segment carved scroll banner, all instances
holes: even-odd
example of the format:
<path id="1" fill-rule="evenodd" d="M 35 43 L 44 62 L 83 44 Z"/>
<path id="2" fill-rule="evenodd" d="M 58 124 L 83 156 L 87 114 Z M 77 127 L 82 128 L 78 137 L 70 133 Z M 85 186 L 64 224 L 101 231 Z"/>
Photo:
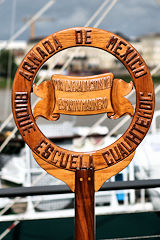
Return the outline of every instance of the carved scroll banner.
<path id="1" fill-rule="evenodd" d="M 33 88 L 34 93 L 39 97 L 42 98 L 37 104 L 34 109 L 34 115 L 35 119 L 41 116 L 49 120 L 57 120 L 61 114 L 76 115 L 88 115 L 104 113 L 108 113 L 108 117 L 114 119 L 118 118 L 126 114 L 133 115 L 133 109 L 132 105 L 129 100 L 123 97 L 131 92 L 133 86 L 133 82 L 127 83 L 120 79 L 113 79 L 113 73 L 107 73 L 94 76 L 84 77 L 73 77 L 61 75 L 52 75 L 52 81 L 47 81 L 43 82 L 39 85 L 34 85 Z"/>

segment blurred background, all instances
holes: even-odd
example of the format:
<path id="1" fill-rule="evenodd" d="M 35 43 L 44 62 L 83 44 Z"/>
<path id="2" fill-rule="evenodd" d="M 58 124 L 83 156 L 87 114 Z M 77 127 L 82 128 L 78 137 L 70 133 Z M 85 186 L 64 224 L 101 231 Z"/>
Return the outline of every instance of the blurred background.
<path id="1" fill-rule="evenodd" d="M 136 151 L 135 156 L 130 165 L 120 173 L 113 177 L 108 181 L 128 181 L 150 179 L 159 179 L 160 173 L 160 163 L 159 159 L 160 149 L 160 110 L 159 106 L 160 98 L 160 0 L 87 0 L 67 0 L 37 0 L 33 1 L 15 0 L 0 0 L 0 188 L 7 188 L 25 186 L 63 185 L 64 183 L 52 177 L 39 167 L 33 158 L 30 150 L 23 140 L 16 127 L 12 118 L 11 101 L 11 93 L 12 85 L 17 68 L 27 53 L 34 45 L 45 37 L 57 31 L 67 28 L 79 26 L 87 26 L 100 28 L 117 34 L 132 44 L 146 61 L 152 75 L 156 96 L 156 106 L 152 125 L 148 134 Z M 25 240 L 36 239 L 73 239 L 74 194 L 69 194 L 54 195 L 19 198 L 14 199 L 8 198 L 0 198 L 0 239 L 21 239 Z M 141 239 L 145 236 L 160 239 L 160 231 L 159 227 L 160 221 L 160 188 L 143 190 L 103 191 L 96 193 L 97 239 L 136 239 Z M 42 118 L 37 119 L 37 123 L 42 132 L 56 144 L 64 148 L 79 151 L 90 151 L 102 148 L 109 145 L 121 136 L 129 126 L 131 119 L 128 115 L 116 120 L 109 120 L 105 114 L 91 116 L 72 116 L 62 115 L 58 121 L 50 122 Z M 116 58 L 101 50 L 92 48 L 82 48 L 78 47 L 60 52 L 54 56 L 42 66 L 37 75 L 35 81 L 37 85 L 46 80 L 51 80 L 52 74 L 60 74 L 74 76 L 88 76 L 112 72 L 115 78 L 120 78 L 128 82 L 132 80 L 129 74 L 124 67 Z M 136 98 L 134 89 L 127 97 L 135 108 Z M 37 97 L 32 93 L 31 101 L 33 108 Z"/>

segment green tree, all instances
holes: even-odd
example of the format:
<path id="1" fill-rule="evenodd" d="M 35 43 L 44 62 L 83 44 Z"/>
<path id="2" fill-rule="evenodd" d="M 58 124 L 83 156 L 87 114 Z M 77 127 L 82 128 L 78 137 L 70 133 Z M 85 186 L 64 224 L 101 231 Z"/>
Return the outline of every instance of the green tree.
<path id="1" fill-rule="evenodd" d="M 8 50 L 1 50 L 0 53 L 0 76 L 5 77 L 7 77 L 8 73 L 8 67 L 9 59 L 10 57 L 11 67 L 11 77 L 12 79 L 15 75 L 17 68 L 17 64 L 16 64 L 14 55 Z"/>

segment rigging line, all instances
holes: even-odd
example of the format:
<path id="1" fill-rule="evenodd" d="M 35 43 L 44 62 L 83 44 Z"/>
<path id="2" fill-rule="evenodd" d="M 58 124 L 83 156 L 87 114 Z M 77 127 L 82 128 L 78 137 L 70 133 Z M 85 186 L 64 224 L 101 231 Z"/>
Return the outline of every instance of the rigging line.
<path id="1" fill-rule="evenodd" d="M 10 135 L 6 138 L 0 147 L 0 152 L 2 152 L 2 151 L 10 141 L 14 136 L 17 131 L 17 127 L 15 127 L 12 131 Z"/>
<path id="2" fill-rule="evenodd" d="M 18 223 L 19 223 L 19 222 L 18 221 Z M 2 239 L 2 238 L 1 237 L 1 239 Z"/>
<path id="3" fill-rule="evenodd" d="M 123 124 L 124 124 L 129 120 L 129 116 L 125 116 L 124 119 L 123 119 L 109 132 L 103 140 L 108 137 L 115 133 L 119 128 L 123 126 Z M 152 70 L 151 73 L 152 76 L 157 73 L 157 72 L 160 68 L 160 64 Z M 160 91 L 160 85 L 156 87 L 155 90 L 155 95 L 158 94 L 159 90 Z M 90 134 L 90 130 L 85 136 L 81 137 L 82 141 L 84 141 L 84 140 L 88 135 L 89 132 Z M 129 97 L 131 97 L 135 91 L 135 88 L 134 91 L 133 89 L 129 95 Z M 103 122 L 103 118 L 105 120 L 103 117 L 103 115 L 97 122 L 100 120 L 102 120 L 101 124 Z M 91 131 L 92 129 L 92 128 L 94 125 L 91 127 Z"/>
<path id="4" fill-rule="evenodd" d="M 4 3 L 6 0 L 0 0 L 0 5 Z"/>
<path id="5" fill-rule="evenodd" d="M 54 4 L 56 0 L 51 0 L 41 8 L 33 17 L 22 26 L 23 27 L 19 29 L 10 39 L 5 42 L 2 48 L 4 48 L 8 47 L 9 44 L 17 38 L 29 27 L 31 23 L 35 22 L 44 12 Z"/>
<path id="6" fill-rule="evenodd" d="M 14 203 L 15 203 L 21 199 L 23 198 L 21 197 L 17 197 L 13 199 L 12 198 L 11 202 L 8 203 L 0 212 L 0 216 L 1 216 L 7 211 L 11 208 L 9 207 L 12 207 Z M 43 172 L 37 177 L 35 179 L 32 183 L 31 186 L 35 186 L 43 177 L 47 175 L 47 172 L 43 171 L 45 172 Z"/>
<path id="7" fill-rule="evenodd" d="M 85 25 L 86 26 L 87 26 L 93 22 L 97 16 L 101 11 L 107 3 L 110 0 L 105 0 L 102 4 L 98 9 L 92 16 Z M 12 120 L 12 112 L 5 121 L 5 123 L 4 121 L 0 128 L 0 132 L 4 129 L 7 124 Z M 50 64 L 49 68 L 46 72 L 46 74 L 54 67 L 55 67 L 56 64 L 60 58 L 64 56 L 65 52 L 61 52 L 63 53 L 58 57 L 56 62 L 53 62 L 53 64 Z M 73 58 L 74 56 L 71 55 L 69 59 L 65 65 L 65 68 L 63 67 L 62 66 L 61 73 L 62 73 L 64 69 L 65 69 Z M 36 83 L 39 84 L 45 79 L 44 75 L 43 77 L 41 77 L 39 81 Z M 106 11 L 108 9 L 107 7 Z M 77 52 L 77 49 L 76 50 Z"/>
<path id="8" fill-rule="evenodd" d="M 0 149 L 0 153 L 3 149 L 8 143 L 11 139 L 11 137 L 8 142 L 6 138 L 6 141 L 1 145 Z M 100 10 L 102 7 L 102 5 L 103 7 L 105 2 L 105 4 L 109 1 L 105 1 L 96 12 L 100 12 Z M 100 119 L 96 125 L 95 123 L 95 126 L 99 124 L 104 120 L 102 119 Z M 43 82 L 43 77 L 38 81 L 39 84 L 42 80 Z M 2 210 L 0 213 L 2 212 L 2 215 L 5 211 Z M 95 19 L 92 17 L 92 21 L 90 21 L 90 23 Z M 47 70 L 49 71 L 53 66 L 52 67 L 50 66 L 51 67 Z M 95 12 L 94 16 L 96 17 L 97 16 Z M 62 54 L 58 59 L 63 56 Z M 61 69 L 61 73 L 63 70 L 64 69 Z M 9 117 L 10 117 L 9 115 L 8 119 L 9 121 Z M 72 60 L 71 58 L 70 62 Z M 13 132 L 15 130 L 14 128 Z M 8 210 L 7 207 L 6 209 Z M 69 65 L 69 62 L 68 63 Z M 56 66 L 56 63 L 55 64 Z M 35 103 L 34 104 L 35 106 Z M 11 115 L 12 117 L 12 114 Z"/>
<path id="9" fill-rule="evenodd" d="M 151 71 L 151 75 L 153 75 L 157 73 L 160 69 L 160 64 L 159 64 Z"/>
<path id="10" fill-rule="evenodd" d="M 106 118 L 106 114 L 105 113 L 102 117 L 97 120 L 89 130 L 90 131 L 86 132 L 87 133 L 83 136 L 79 138 L 79 143 L 78 141 L 79 146 L 82 146 L 84 144 L 84 140 L 85 140 L 88 135 L 89 137 L 89 134 L 91 134 L 93 129 L 101 124 Z"/>
<path id="11" fill-rule="evenodd" d="M 111 10 L 117 2 L 119 0 L 114 0 L 112 1 L 111 2 L 111 3 L 106 10 L 102 15 L 94 26 L 94 27 L 98 27 L 104 19 L 106 16 Z"/>
<path id="12" fill-rule="evenodd" d="M 7 118 L 1 125 L 0 128 L 0 132 L 2 132 L 2 131 L 13 118 L 13 114 L 11 113 Z"/>
<path id="13" fill-rule="evenodd" d="M 1 240 L 15 227 L 20 223 L 20 221 L 24 220 L 24 215 L 22 215 L 22 217 L 21 215 L 19 219 L 14 221 L 1 235 L 0 233 L 0 240 Z M 43 200 L 43 196 L 40 200 L 36 201 L 33 205 L 34 208 L 38 206 L 38 204 Z"/>
<path id="14" fill-rule="evenodd" d="M 102 11 L 105 6 L 109 1 L 110 0 L 105 0 L 103 3 L 98 9 L 92 16 L 84 26 L 85 27 L 89 26 L 95 19 L 100 12 Z M 72 52 L 67 60 L 61 69 L 60 72 L 61 73 L 65 70 L 76 54 L 78 54 L 79 50 L 80 51 L 78 47 L 74 52 Z M 38 84 L 43 81 L 43 80 L 39 81 L 38 80 Z M 63 56 L 62 54 L 61 58 Z M 54 66 L 50 67 L 53 68 L 53 67 Z M 105 14 L 107 14 L 106 12 Z"/>
<path id="15" fill-rule="evenodd" d="M 19 224 L 19 220 L 17 220 L 13 222 L 1 235 L 0 233 L 0 240 L 2 240 L 14 227 Z"/>
<path id="16" fill-rule="evenodd" d="M 2 132 L 2 131 L 13 118 L 13 116 L 12 111 L 5 121 L 1 124 L 0 128 L 0 132 Z M 54 60 L 54 63 L 49 66 L 48 72 L 57 64 L 58 60 L 60 60 L 61 55 L 55 62 Z M 44 79 L 43 75 L 39 80 L 37 84 L 40 84 Z M 37 102 L 38 101 L 35 101 L 33 107 L 34 107 Z"/>
<path id="17" fill-rule="evenodd" d="M 114 0 L 108 7 L 107 5 L 106 11 L 102 14 L 102 18 L 101 16 L 94 25 L 93 27 L 98 27 L 99 25 L 111 10 L 113 6 L 114 6 L 117 1 L 118 0 Z M 61 70 L 61 72 L 64 71 L 69 64 L 77 53 L 81 50 L 79 48 L 75 50 L 64 65 Z"/>
<path id="18" fill-rule="evenodd" d="M 103 239 L 100 240 L 134 240 L 139 239 L 137 240 L 142 239 L 147 239 L 156 238 L 160 238 L 160 235 L 149 235 L 145 236 L 139 236 L 131 237 L 117 238 Z"/>
<path id="19" fill-rule="evenodd" d="M 88 27 L 95 19 L 98 15 L 104 8 L 106 5 L 110 0 L 105 0 L 103 3 L 93 15 L 87 22 L 84 26 L 84 27 Z"/>
<path id="20" fill-rule="evenodd" d="M 5 42 L 4 46 L 1 48 L 7 48 L 11 42 L 15 40 L 18 37 L 29 27 L 31 23 L 35 21 L 50 7 L 55 3 L 55 0 L 51 0 L 41 8 L 27 23 L 12 36 L 9 40 Z M 0 133 L 3 130 L 8 123 L 9 122 L 10 122 L 12 118 L 11 119 L 12 114 L 13 113 L 11 113 L 3 124 L 2 124 L 0 128 Z"/>
<path id="21" fill-rule="evenodd" d="M 97 16 L 97 12 L 99 15 L 100 10 L 101 11 L 108 1 L 109 0 L 105 1 L 104 2 L 99 8 L 96 12 L 91 18 L 93 20 L 89 20 L 86 24 L 86 25 L 90 23 L 91 25 L 91 23 L 95 18 Z M 4 142 L 0 147 L 0 153 L 8 143 L 11 140 L 12 136 L 9 136 L 7 141 L 7 138 Z M 0 212 L 0 215 L 4 214 L 13 204 L 12 202 L 12 205 L 10 204 Z M 100 119 L 95 125 L 96 126 L 100 124 L 103 120 L 104 119 Z M 12 115 L 12 113 L 5 122 L 7 123 L 9 122 Z M 67 67 L 69 63 L 72 59 L 71 57 L 70 61 L 67 62 L 67 64 L 65 64 L 65 67 Z M 44 78 L 42 77 L 38 82 L 38 83 L 42 82 Z M 48 70 L 48 71 L 52 69 L 50 68 L 54 68 L 53 67 L 51 64 Z M 65 54 L 61 54 L 60 57 L 59 56 L 58 61 L 59 59 L 60 58 Z M 62 72 L 65 68 L 62 68 L 61 71 Z M 34 104 L 33 107 L 36 103 L 36 100 Z M 5 125 L 6 124 L 3 124 L 3 128 Z M 14 201 L 16 202 L 19 198 Z M 3 129 L 1 125 L 1 130 Z M 55 65 L 56 65 L 55 61 L 54 64 Z M 37 178 L 37 182 L 39 181 Z M 106 13 L 107 15 L 108 10 Z M 15 130 L 14 128 L 13 132 Z M 14 134 L 13 135 L 14 137 Z"/>
<path id="22" fill-rule="evenodd" d="M 9 107 L 8 100 L 10 99 L 9 97 L 10 93 L 9 91 L 11 83 L 11 78 L 12 62 L 12 57 L 13 49 L 10 49 L 8 59 L 8 65 L 7 74 L 6 87 L 6 91 L 4 101 L 4 117 L 5 115 L 5 118 L 8 113 Z M 15 26 L 16 10 L 16 0 L 13 0 L 12 8 L 11 21 L 10 37 L 12 36 L 15 30 Z"/>

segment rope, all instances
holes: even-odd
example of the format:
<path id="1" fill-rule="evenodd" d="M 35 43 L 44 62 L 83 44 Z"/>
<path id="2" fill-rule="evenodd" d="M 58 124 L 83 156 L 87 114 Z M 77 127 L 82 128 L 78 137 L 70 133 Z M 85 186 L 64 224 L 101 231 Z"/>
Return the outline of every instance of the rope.
<path id="1" fill-rule="evenodd" d="M 102 239 L 105 240 L 134 240 L 139 239 L 137 240 L 142 239 L 147 239 L 156 238 L 160 238 L 160 235 L 152 235 L 148 236 L 138 236 L 132 237 L 118 238 L 113 238 L 109 239 L 108 238 L 106 239 Z"/>

